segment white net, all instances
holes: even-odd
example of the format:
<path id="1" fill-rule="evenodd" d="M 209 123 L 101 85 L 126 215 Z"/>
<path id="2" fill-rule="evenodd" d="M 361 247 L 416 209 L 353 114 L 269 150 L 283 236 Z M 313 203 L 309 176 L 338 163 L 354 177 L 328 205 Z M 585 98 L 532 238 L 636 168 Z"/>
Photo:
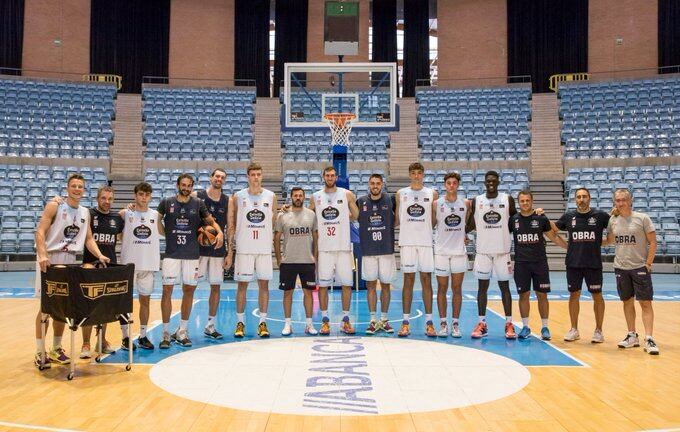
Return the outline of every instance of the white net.
<path id="1" fill-rule="evenodd" d="M 349 137 L 353 124 L 356 119 L 356 115 L 349 113 L 335 113 L 323 115 L 325 120 L 329 126 L 331 131 L 331 144 L 335 145 L 350 146 Z"/>

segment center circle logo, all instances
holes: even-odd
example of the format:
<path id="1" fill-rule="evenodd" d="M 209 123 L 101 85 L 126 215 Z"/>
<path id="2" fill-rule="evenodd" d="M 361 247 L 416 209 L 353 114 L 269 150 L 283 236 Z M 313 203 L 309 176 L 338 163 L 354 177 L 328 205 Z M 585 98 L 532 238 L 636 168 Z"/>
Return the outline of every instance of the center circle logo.
<path id="1" fill-rule="evenodd" d="M 333 207 L 326 207 L 326 208 L 322 210 L 322 217 L 327 220 L 333 220 L 338 218 L 339 216 L 339 210 Z"/>
<path id="2" fill-rule="evenodd" d="M 256 209 L 249 211 L 246 215 L 247 220 L 252 223 L 260 223 L 264 220 L 265 216 L 263 212 L 257 209 Z"/>
<path id="3" fill-rule="evenodd" d="M 80 229 L 77 225 L 68 225 L 70 226 L 66 226 L 63 232 L 64 237 L 67 239 L 75 239 L 79 233 Z"/>
<path id="4" fill-rule="evenodd" d="M 454 409 L 488 402 L 510 396 L 525 387 L 530 382 L 530 373 L 524 366 L 509 358 L 486 351 L 444 343 L 386 338 L 340 337 L 301 337 L 290 339 L 257 340 L 241 343 L 226 343 L 188 351 L 166 358 L 152 367 L 149 377 L 155 385 L 172 394 L 195 401 L 233 409 L 299 415 L 337 416 L 386 415 Z M 252 389 L 257 391 L 235 391 L 235 389 Z"/>
<path id="5" fill-rule="evenodd" d="M 151 235 L 151 229 L 145 225 L 141 225 L 137 227 L 133 230 L 133 232 L 134 236 L 140 239 L 146 239 L 150 237 Z"/>
<path id="6" fill-rule="evenodd" d="M 407 212 L 409 216 L 415 217 L 419 217 L 423 216 L 425 211 L 424 207 L 418 204 L 413 204 L 407 208 Z"/>
<path id="7" fill-rule="evenodd" d="M 384 222 L 384 219 L 382 215 L 377 213 L 373 213 L 369 218 L 369 224 L 372 226 L 383 226 Z"/>
<path id="8" fill-rule="evenodd" d="M 483 219 L 486 223 L 491 224 L 495 224 L 499 223 L 501 219 L 501 215 L 498 213 L 492 210 L 483 215 Z"/>
<path id="9" fill-rule="evenodd" d="M 450 227 L 456 227 L 460 225 L 461 221 L 460 215 L 452 214 L 445 218 L 445 224 Z"/>

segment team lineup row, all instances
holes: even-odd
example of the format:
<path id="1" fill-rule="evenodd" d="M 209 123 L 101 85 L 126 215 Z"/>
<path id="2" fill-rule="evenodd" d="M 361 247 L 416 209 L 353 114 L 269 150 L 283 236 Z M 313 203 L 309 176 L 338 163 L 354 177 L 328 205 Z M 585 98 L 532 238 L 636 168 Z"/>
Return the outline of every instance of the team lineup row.
<path id="1" fill-rule="evenodd" d="M 531 190 L 518 193 L 519 212 L 513 197 L 498 191 L 501 176 L 493 170 L 485 174 L 485 193 L 470 199 L 457 196 L 461 176 L 453 171 L 443 177 L 445 196 L 423 185 L 425 168 L 418 162 L 409 165 L 410 185 L 391 196 L 383 190 L 383 176 L 374 173 L 369 180 L 369 194 L 357 199 L 350 190 L 336 186 L 337 174 L 332 166 L 323 170 L 324 188 L 314 193 L 306 209 L 304 189 L 295 186 L 291 191 L 291 204 L 278 208 L 276 194 L 262 187 L 262 167 L 252 162 L 247 169 L 248 187 L 228 197 L 221 191 L 227 177 L 224 169 L 213 170 L 208 188 L 193 191 L 194 179 L 187 173 L 177 177 L 177 195 L 162 199 L 157 209 L 149 209 L 153 189 L 145 182 L 134 187 L 134 202 L 118 213 L 110 211 L 115 192 L 108 185 L 97 190 L 97 207 L 89 210 L 79 205 L 84 189 L 84 179 L 75 173 L 67 180 L 67 197 L 47 203 L 36 233 L 36 293 L 40 293 L 40 276 L 50 264 L 73 264 L 82 251 L 84 264 L 117 262 L 115 246 L 121 240 L 121 264 L 135 264 L 134 289 L 139 293 L 140 336 L 132 345 L 128 325 L 122 322 L 123 348 L 155 349 L 146 334 L 155 273 L 161 269 L 160 237 L 165 235 L 166 249 L 162 267 L 161 309 L 164 332 L 158 348 L 167 350 L 173 341 L 184 348 L 192 345 L 187 328 L 198 279 L 205 278 L 210 283 L 209 314 L 204 336 L 221 340 L 215 321 L 224 269 L 233 266 L 237 288 L 237 321 L 234 338 L 244 337 L 246 290 L 249 282 L 257 280 L 260 317 L 257 334 L 266 338 L 269 283 L 273 276 L 272 250 L 280 270 L 279 288 L 284 291 L 285 336 L 292 334 L 291 316 L 292 296 L 298 277 L 302 283 L 306 317 L 305 334 L 329 335 L 328 286 L 342 285 L 342 334 L 356 334 L 349 317 L 353 260 L 349 222 L 357 220 L 362 251 L 362 277 L 367 283 L 367 297 L 371 319 L 366 334 L 394 331 L 387 319 L 391 284 L 396 274 L 395 227 L 399 227 L 400 258 L 404 279 L 402 291 L 403 320 L 397 336 L 406 337 L 411 333 L 409 320 L 416 272 L 420 278 L 426 320 L 425 334 L 430 337 L 461 337 L 459 322 L 462 299 L 462 284 L 467 265 L 467 232 L 476 231 L 476 254 L 472 271 L 478 281 L 477 300 L 479 319 L 470 337 L 487 337 L 486 312 L 490 278 L 498 280 L 506 321 L 504 331 L 506 339 L 529 338 L 529 296 L 532 283 L 542 321 L 541 338 L 552 338 L 548 327 L 550 280 L 544 237 L 567 249 L 566 259 L 571 327 L 563 339 L 570 342 L 580 338 L 578 327 L 579 301 L 583 281 L 592 296 L 596 321 L 592 343 L 604 342 L 602 327 L 605 306 L 602 294 L 602 245 L 616 244 L 614 268 L 629 332 L 617 346 L 625 348 L 641 345 L 635 329 L 635 298 L 640 302 L 646 335 L 644 350 L 654 355 L 659 352 L 652 337 L 653 323 L 651 270 L 656 248 L 655 228 L 647 215 L 633 211 L 630 191 L 616 190 L 613 215 L 590 207 L 590 192 L 583 187 L 575 192 L 576 209 L 551 222 L 534 204 Z M 65 323 L 53 322 L 54 345 L 46 357 L 43 327 L 48 318 L 39 312 L 36 318 L 36 365 L 42 368 L 71 362 L 60 345 Z M 171 334 L 169 326 L 173 286 L 183 285 L 179 328 Z M 512 324 L 512 301 L 508 280 L 515 277 L 523 326 L 517 335 Z M 437 278 L 440 322 L 438 331 L 433 322 L 432 272 Z M 317 287 L 322 320 L 319 331 L 312 322 L 312 290 Z M 91 356 L 90 342 L 91 328 L 84 327 L 81 359 Z M 449 329 L 446 297 L 451 280 L 453 318 Z M 377 317 L 377 287 L 380 280 L 381 316 Z M 515 261 L 511 261 L 510 248 L 514 239 Z M 567 242 L 556 233 L 560 230 L 567 231 Z M 105 341 L 102 352 L 112 351 Z"/>

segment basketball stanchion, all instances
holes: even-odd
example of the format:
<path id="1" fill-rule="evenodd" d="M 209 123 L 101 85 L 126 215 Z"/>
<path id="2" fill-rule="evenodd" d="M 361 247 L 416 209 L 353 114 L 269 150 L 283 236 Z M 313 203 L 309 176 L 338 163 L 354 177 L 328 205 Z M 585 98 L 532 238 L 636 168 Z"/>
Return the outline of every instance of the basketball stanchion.
<path id="1" fill-rule="evenodd" d="M 134 264 L 110 265 L 104 268 L 84 268 L 79 265 L 53 265 L 48 267 L 46 272 L 41 274 L 41 297 L 42 329 L 43 341 L 48 316 L 54 320 L 66 323 L 71 331 L 71 359 L 68 380 L 72 380 L 75 375 L 75 333 L 82 326 L 95 326 L 99 329 L 104 323 L 115 322 L 122 318 L 127 324 L 132 323 L 131 316 L 132 312 Z M 129 338 L 129 355 L 126 370 L 130 371 L 133 361 L 132 339 Z M 102 332 L 99 330 L 98 341 L 99 354 L 102 348 Z M 42 366 L 46 361 L 46 354 L 43 350 L 41 354 Z M 94 359 L 99 363 L 101 353 Z"/>

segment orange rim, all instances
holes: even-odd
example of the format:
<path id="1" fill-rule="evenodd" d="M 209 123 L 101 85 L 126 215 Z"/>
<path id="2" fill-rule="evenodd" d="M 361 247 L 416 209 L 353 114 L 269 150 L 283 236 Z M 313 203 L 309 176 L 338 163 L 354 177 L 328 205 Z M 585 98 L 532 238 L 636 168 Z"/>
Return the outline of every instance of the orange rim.
<path id="1" fill-rule="evenodd" d="M 356 119 L 356 115 L 351 113 L 331 113 L 329 114 L 325 114 L 324 117 L 325 119 L 333 122 L 337 126 L 341 128 L 344 127 L 345 123 L 352 120 Z"/>

